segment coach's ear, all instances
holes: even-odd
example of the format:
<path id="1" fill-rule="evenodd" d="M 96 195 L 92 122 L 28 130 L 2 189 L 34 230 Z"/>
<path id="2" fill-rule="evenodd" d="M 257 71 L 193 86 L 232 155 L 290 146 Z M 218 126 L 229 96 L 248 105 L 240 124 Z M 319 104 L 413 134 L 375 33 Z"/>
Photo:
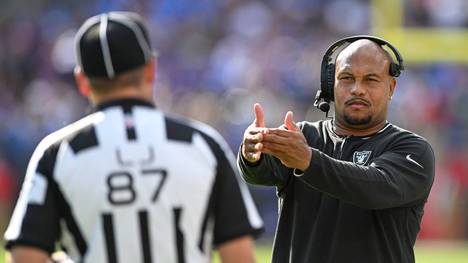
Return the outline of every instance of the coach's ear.
<path id="1" fill-rule="evenodd" d="M 392 78 L 390 82 L 390 90 L 389 94 L 390 92 L 389 96 L 390 95 L 389 99 L 391 100 L 392 97 L 394 93 L 397 83 L 397 82 L 396 78 Z"/>
<path id="2" fill-rule="evenodd" d="M 84 74 L 80 66 L 75 66 L 74 71 L 75 80 L 77 84 L 79 92 L 84 96 L 89 98 L 91 91 L 88 79 L 87 78 Z"/>

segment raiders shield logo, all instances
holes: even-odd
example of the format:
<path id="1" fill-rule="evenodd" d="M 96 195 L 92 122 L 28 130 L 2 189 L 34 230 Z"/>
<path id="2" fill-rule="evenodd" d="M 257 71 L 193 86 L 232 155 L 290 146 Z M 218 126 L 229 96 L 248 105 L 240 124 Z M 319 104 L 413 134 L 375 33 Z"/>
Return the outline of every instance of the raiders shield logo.
<path id="1" fill-rule="evenodd" d="M 365 165 L 369 159 L 370 155 L 371 155 L 372 151 L 355 151 L 353 155 L 353 162 L 360 165 Z"/>

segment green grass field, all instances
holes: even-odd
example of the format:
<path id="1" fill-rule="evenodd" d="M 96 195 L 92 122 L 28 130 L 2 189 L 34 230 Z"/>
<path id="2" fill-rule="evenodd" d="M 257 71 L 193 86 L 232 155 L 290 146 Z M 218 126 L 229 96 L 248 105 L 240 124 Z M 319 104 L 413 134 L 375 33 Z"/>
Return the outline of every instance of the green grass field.
<path id="1" fill-rule="evenodd" d="M 417 263 L 468 263 L 468 243 L 444 242 L 419 242 L 416 248 L 415 253 Z M 262 245 L 264 246 L 258 246 L 256 252 L 257 263 L 266 263 L 270 262 L 271 256 L 271 250 L 269 246 Z M 213 263 L 220 263 L 219 259 L 216 254 Z"/>
<path id="2" fill-rule="evenodd" d="M 416 249 L 416 263 L 468 263 L 468 243 L 424 243 L 420 242 L 423 244 L 419 244 Z M 270 247 L 267 245 L 257 246 L 256 257 L 258 263 L 266 263 L 270 262 L 271 252 Z M 4 255 L 3 246 L 1 246 L 0 253 L 0 263 L 4 263 Z M 219 259 L 216 254 L 215 254 L 213 263 L 220 263 Z"/>

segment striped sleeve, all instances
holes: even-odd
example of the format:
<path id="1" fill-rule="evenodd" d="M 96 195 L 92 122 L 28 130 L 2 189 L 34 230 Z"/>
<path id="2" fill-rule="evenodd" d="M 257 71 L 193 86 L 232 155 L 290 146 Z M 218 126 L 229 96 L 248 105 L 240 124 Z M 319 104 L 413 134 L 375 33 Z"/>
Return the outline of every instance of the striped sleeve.
<path id="1" fill-rule="evenodd" d="M 202 133 L 203 138 L 207 141 L 217 160 L 216 177 L 212 193 L 210 199 L 210 204 L 214 218 L 214 245 L 219 245 L 227 241 L 246 235 L 257 236 L 263 231 L 263 223 L 259 215 L 249 191 L 245 183 L 241 180 L 236 167 L 234 156 L 227 144 L 217 132 L 204 130 L 211 134 Z"/>
<path id="2" fill-rule="evenodd" d="M 66 227 L 74 234 L 74 240 L 82 255 L 86 252 L 87 245 L 73 217 L 69 204 L 66 200 L 54 176 L 59 150 L 64 141 L 71 140 L 70 144 L 75 154 L 80 151 L 90 146 L 97 144 L 93 128 L 93 124 L 103 119 L 103 113 L 95 113 L 84 118 L 45 137 L 36 148 L 29 162 L 21 192 L 8 227 L 4 237 L 6 241 L 6 248 L 10 249 L 17 244 L 36 247 L 50 253 L 54 252 L 61 233 L 61 223 L 65 223 Z"/>
<path id="3" fill-rule="evenodd" d="M 18 244 L 32 246 L 51 253 L 55 250 L 55 244 L 60 235 L 59 224 L 60 219 L 57 201 L 58 187 L 53 181 L 53 172 L 59 145 L 55 144 L 49 145 L 43 141 L 36 149 L 32 156 L 28 166 L 27 171 L 20 195 L 15 208 L 9 225 L 5 233 L 6 247 L 8 249 Z"/>

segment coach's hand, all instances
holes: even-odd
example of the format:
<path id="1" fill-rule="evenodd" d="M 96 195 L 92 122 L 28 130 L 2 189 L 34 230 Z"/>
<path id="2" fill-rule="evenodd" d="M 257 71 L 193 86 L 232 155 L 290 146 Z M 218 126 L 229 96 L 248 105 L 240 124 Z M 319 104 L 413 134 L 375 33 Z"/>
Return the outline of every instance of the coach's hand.
<path id="1" fill-rule="evenodd" d="M 309 166 L 312 155 L 312 151 L 307 142 L 303 134 L 293 120 L 293 112 L 289 111 L 286 115 L 284 121 L 284 128 L 270 129 L 264 134 L 260 150 L 264 153 L 272 155 L 276 157 L 286 166 L 290 168 L 296 168 L 305 171 Z"/>
<path id="2" fill-rule="evenodd" d="M 260 151 L 262 147 L 261 143 L 264 137 L 265 131 L 266 131 L 265 127 L 264 114 L 262 107 L 259 103 L 255 103 L 254 105 L 255 119 L 253 123 L 248 127 L 244 133 L 242 146 L 241 153 L 246 160 L 251 163 L 255 163 L 259 161 L 261 157 L 261 151 Z"/>

